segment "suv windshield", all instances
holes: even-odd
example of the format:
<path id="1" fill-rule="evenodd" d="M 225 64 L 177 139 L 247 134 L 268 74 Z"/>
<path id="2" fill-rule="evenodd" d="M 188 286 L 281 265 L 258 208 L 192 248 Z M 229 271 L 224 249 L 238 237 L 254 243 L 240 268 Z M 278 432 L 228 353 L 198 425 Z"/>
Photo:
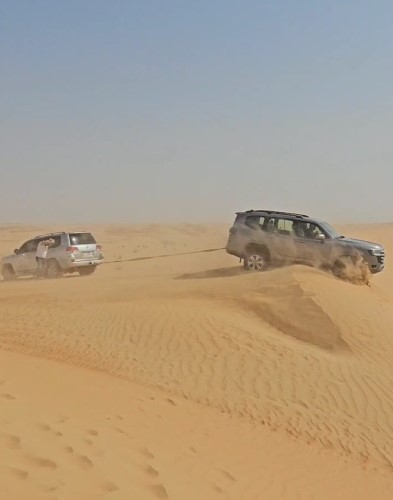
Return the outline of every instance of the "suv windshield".
<path id="1" fill-rule="evenodd" d="M 324 221 L 322 221 L 321 223 L 320 221 L 320 226 L 333 238 L 337 239 L 342 237 L 331 225 Z"/>
<path id="2" fill-rule="evenodd" d="M 69 235 L 71 245 L 95 244 L 97 242 L 91 233 L 75 233 Z"/>

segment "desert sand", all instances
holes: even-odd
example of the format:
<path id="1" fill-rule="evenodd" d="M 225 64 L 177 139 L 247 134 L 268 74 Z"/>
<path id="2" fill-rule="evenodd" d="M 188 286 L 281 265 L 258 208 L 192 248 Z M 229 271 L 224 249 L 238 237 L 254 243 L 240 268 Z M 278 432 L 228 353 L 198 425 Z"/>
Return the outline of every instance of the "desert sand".
<path id="1" fill-rule="evenodd" d="M 386 271 L 372 278 L 370 286 L 341 281 L 322 271 L 302 266 L 285 267 L 264 273 L 245 273 L 237 261 L 223 251 L 191 253 L 225 246 L 228 225 L 89 226 L 104 247 L 106 263 L 92 276 L 39 281 L 26 279 L 0 284 L 0 491 L 3 499 L 122 499 L 187 499 L 391 500 L 393 496 L 393 269 L 388 258 L 393 252 L 393 224 L 343 227 L 344 234 L 384 243 L 388 255 Z M 5 255 L 35 234 L 64 228 L 2 225 L 0 229 L 0 255 Z M 143 260 L 156 254 L 164 257 Z"/>

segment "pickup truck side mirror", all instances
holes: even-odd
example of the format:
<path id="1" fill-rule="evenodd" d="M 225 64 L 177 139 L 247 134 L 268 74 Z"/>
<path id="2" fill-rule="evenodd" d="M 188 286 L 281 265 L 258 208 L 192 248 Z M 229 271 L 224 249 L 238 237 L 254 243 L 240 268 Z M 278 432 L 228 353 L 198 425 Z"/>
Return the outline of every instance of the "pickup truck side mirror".
<path id="1" fill-rule="evenodd" d="M 325 241 L 326 237 L 325 238 L 325 234 L 321 233 L 319 233 L 316 238 L 316 239 L 320 241 L 321 243 Z"/>

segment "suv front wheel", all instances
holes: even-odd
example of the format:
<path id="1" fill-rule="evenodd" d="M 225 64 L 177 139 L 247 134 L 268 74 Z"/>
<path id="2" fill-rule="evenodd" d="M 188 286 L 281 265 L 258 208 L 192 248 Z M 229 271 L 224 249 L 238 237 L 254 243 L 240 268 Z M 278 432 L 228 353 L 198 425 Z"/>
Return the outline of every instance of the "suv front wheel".
<path id="1" fill-rule="evenodd" d="M 2 274 L 5 281 L 12 281 L 16 279 L 16 275 L 14 270 L 12 266 L 10 265 L 4 265 L 2 269 Z"/>
<path id="2" fill-rule="evenodd" d="M 267 269 L 269 262 L 268 253 L 262 249 L 253 249 L 248 251 L 244 259 L 244 269 L 252 271 L 263 271 Z"/>

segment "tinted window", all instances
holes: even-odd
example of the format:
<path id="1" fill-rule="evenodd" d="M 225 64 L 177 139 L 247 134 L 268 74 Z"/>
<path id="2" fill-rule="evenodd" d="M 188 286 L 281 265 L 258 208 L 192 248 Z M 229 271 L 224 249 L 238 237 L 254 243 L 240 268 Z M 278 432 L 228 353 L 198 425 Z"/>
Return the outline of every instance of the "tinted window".
<path id="1" fill-rule="evenodd" d="M 279 231 L 292 232 L 293 225 L 293 221 L 292 220 L 282 219 L 278 219 L 276 222 L 276 227 Z"/>
<path id="2" fill-rule="evenodd" d="M 249 227 L 253 229 L 263 229 L 264 226 L 265 218 L 260 216 L 250 216 L 246 218 L 245 224 Z"/>
<path id="3" fill-rule="evenodd" d="M 267 230 L 271 232 L 274 232 L 285 235 L 289 235 L 292 234 L 293 228 L 293 222 L 292 220 L 271 218 L 268 223 Z"/>
<path id="4" fill-rule="evenodd" d="M 38 241 L 36 240 L 31 240 L 26 242 L 20 247 L 19 252 L 20 253 L 26 253 L 36 251 L 38 243 Z"/>
<path id="5" fill-rule="evenodd" d="M 39 239 L 39 241 L 44 241 L 50 239 L 54 240 L 54 244 L 49 247 L 49 249 L 59 247 L 61 244 L 61 236 L 59 235 L 55 236 L 51 236 Z"/>
<path id="6" fill-rule="evenodd" d="M 333 238 L 340 238 L 340 233 L 339 233 L 329 224 L 325 222 L 321 222 L 321 225 L 324 231 Z"/>
<path id="7" fill-rule="evenodd" d="M 61 244 L 61 236 L 60 235 L 56 236 L 52 237 L 52 239 L 54 240 L 54 244 L 49 248 L 55 248 L 60 246 Z"/>
<path id="8" fill-rule="evenodd" d="M 91 233 L 75 233 L 69 235 L 71 245 L 95 244 L 97 242 Z"/>
<path id="9" fill-rule="evenodd" d="M 325 234 L 316 224 L 310 223 L 308 223 L 304 225 L 304 237 L 312 239 L 316 239 L 320 234 Z"/>

